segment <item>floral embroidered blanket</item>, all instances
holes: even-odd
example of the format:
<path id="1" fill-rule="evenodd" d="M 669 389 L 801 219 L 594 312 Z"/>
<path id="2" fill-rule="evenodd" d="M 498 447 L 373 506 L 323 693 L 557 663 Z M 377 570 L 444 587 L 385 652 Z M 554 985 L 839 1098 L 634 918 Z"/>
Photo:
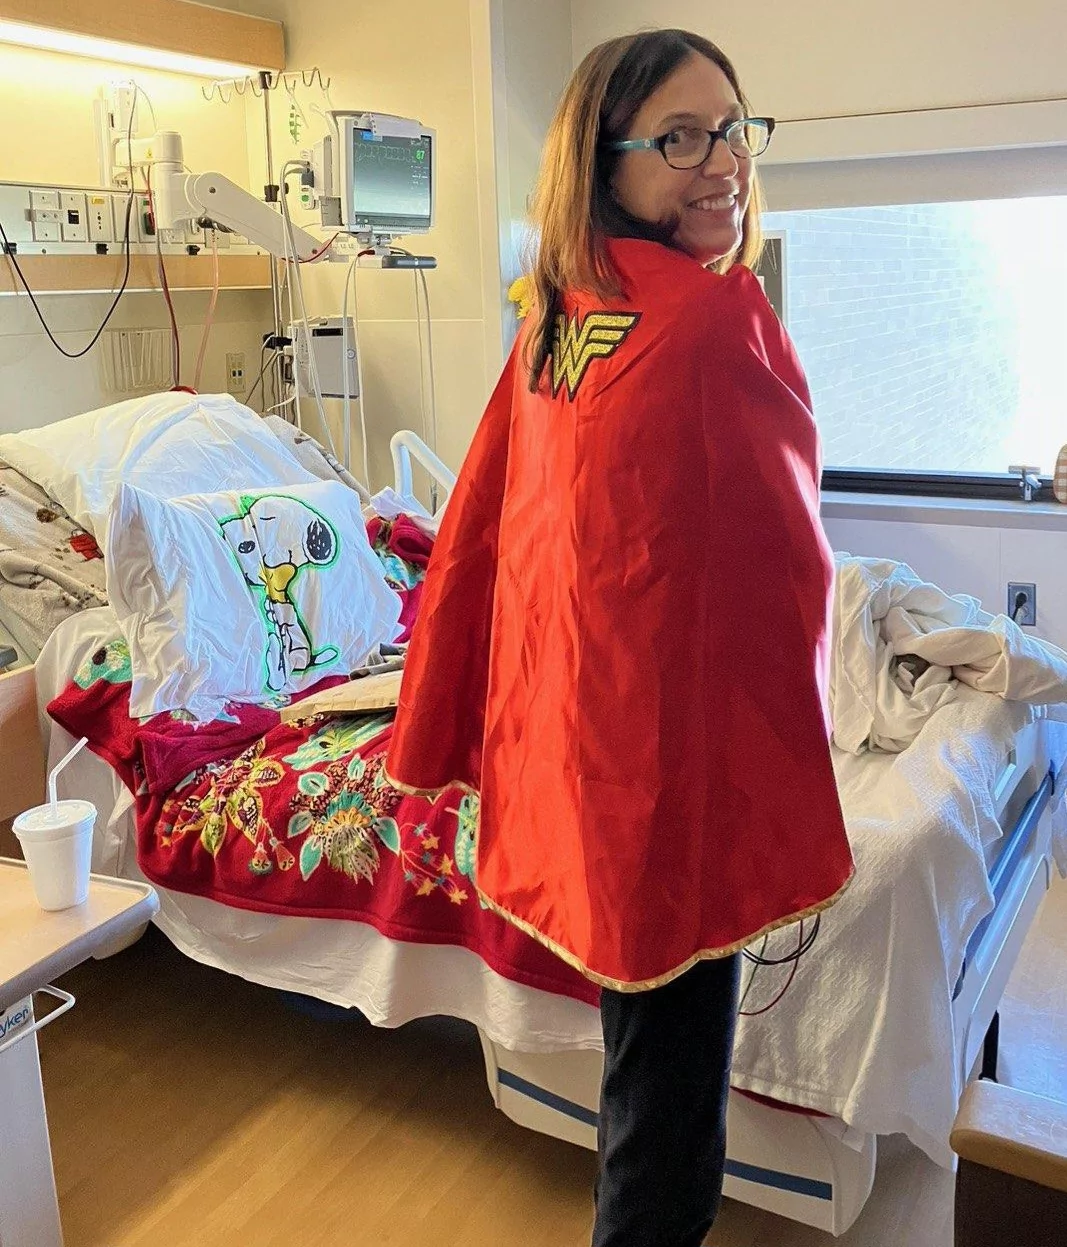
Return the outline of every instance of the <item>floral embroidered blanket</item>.
<path id="1" fill-rule="evenodd" d="M 355 717 L 317 716 L 283 726 L 276 709 L 231 705 L 221 719 L 196 726 L 178 711 L 139 722 L 129 717 L 130 659 L 123 639 L 102 644 L 48 710 L 71 735 L 88 737 L 91 748 L 110 763 L 135 796 L 138 865 L 160 887 L 206 897 L 231 906 L 273 913 L 366 922 L 391 939 L 466 946 L 496 971 L 515 982 L 596 1003 L 597 989 L 540 945 L 482 905 L 472 882 L 477 798 L 455 789 L 433 803 L 403 795 L 385 782 L 383 766 L 392 730 L 391 716 Z"/>

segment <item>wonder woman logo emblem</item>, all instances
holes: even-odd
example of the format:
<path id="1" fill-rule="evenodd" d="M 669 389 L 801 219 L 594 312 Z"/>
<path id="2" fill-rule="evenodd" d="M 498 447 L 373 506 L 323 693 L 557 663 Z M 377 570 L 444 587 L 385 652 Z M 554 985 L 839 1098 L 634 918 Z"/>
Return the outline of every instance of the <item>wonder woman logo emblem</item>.
<path id="1" fill-rule="evenodd" d="M 565 380 L 569 397 L 573 400 L 591 362 L 595 359 L 610 357 L 621 346 L 640 318 L 640 313 L 622 313 L 590 312 L 580 323 L 577 316 L 567 318 L 561 314 L 557 316 L 552 361 L 552 393 L 555 398 Z"/>

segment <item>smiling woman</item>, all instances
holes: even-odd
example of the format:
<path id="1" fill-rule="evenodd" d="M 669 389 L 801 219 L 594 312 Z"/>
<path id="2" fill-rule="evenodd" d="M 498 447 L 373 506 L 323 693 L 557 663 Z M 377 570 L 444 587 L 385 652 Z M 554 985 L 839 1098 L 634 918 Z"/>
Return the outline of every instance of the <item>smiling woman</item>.
<path id="1" fill-rule="evenodd" d="M 748 144 L 748 131 L 767 128 L 745 125 L 743 107 L 731 82 L 721 68 L 705 56 L 693 55 L 646 100 L 628 125 L 632 136 L 654 134 L 657 138 L 630 137 L 605 144 L 609 151 L 624 151 L 610 183 L 619 204 L 639 220 L 677 223 L 671 236 L 674 244 L 704 263 L 721 260 L 740 246 L 743 220 L 750 197 L 753 153 Z"/>
<path id="2" fill-rule="evenodd" d="M 761 249 L 760 215 L 762 204 L 753 159 L 765 150 L 775 123 L 770 119 L 754 119 L 732 63 L 714 43 L 689 31 L 661 31 L 607 41 L 589 53 L 568 85 L 547 138 L 532 216 L 540 227 L 541 243 L 532 275 L 537 313 L 535 330 L 528 338 L 532 382 L 550 355 L 560 294 L 566 288 L 584 289 L 606 298 L 620 291 L 605 250 L 610 237 L 642 238 L 671 245 L 723 273 L 735 262 L 753 268 Z"/>
<path id="3" fill-rule="evenodd" d="M 765 931 L 803 920 L 836 901 L 853 872 L 830 760 L 825 707 L 831 558 L 818 516 L 818 441 L 798 360 L 750 268 L 760 246 L 755 161 L 774 123 L 752 116 L 731 63 L 712 43 L 686 31 L 660 30 L 612 40 L 589 53 L 565 91 L 546 144 L 534 212 L 541 234 L 532 311 L 484 417 L 444 517 L 410 647 L 388 766 L 399 786 L 430 792 L 455 782 L 479 793 L 474 876 L 481 900 L 600 986 L 605 1063 L 598 1127 L 600 1166 L 594 1247 L 660 1243 L 698 1247 L 715 1218 L 721 1191 L 739 950 Z M 735 601 L 745 602 L 745 626 L 738 629 Z"/>

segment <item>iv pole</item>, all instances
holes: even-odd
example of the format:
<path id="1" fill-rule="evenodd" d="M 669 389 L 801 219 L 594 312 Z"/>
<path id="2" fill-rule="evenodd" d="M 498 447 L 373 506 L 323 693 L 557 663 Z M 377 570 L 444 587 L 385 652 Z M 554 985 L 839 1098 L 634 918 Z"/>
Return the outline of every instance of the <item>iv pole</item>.
<path id="1" fill-rule="evenodd" d="M 201 88 L 204 98 L 209 101 L 216 95 L 228 104 L 233 92 L 243 96 L 249 88 L 255 96 L 262 96 L 264 109 L 264 132 L 267 179 L 264 189 L 264 202 L 278 207 L 281 187 L 271 181 L 274 170 L 270 99 L 271 92 L 284 84 L 287 78 L 300 79 L 309 90 L 317 80 L 323 91 L 328 91 L 331 79 L 323 77 L 317 66 L 310 70 L 275 74 L 270 71 L 259 71 L 255 77 L 213 82 L 210 86 Z M 282 337 L 284 330 L 281 291 L 277 258 L 270 257 L 270 283 L 273 322 L 272 330 L 275 341 Z M 271 368 L 274 383 L 274 394 L 281 394 L 284 382 L 282 353 L 276 348 Z"/>
<path id="2" fill-rule="evenodd" d="M 272 182 L 274 168 L 271 126 L 270 97 L 272 86 L 272 76 L 269 71 L 260 71 L 260 83 L 263 89 L 265 148 L 267 167 L 267 182 L 264 189 L 265 202 L 277 204 L 280 187 Z M 273 332 L 276 343 L 282 334 L 282 317 L 281 290 L 278 274 L 278 261 L 273 255 L 270 259 L 270 281 L 273 315 Z M 282 394 L 282 353 L 275 348 L 271 369 L 273 380 L 272 392 L 276 395 Z M 262 395 L 266 399 L 266 389 Z"/>

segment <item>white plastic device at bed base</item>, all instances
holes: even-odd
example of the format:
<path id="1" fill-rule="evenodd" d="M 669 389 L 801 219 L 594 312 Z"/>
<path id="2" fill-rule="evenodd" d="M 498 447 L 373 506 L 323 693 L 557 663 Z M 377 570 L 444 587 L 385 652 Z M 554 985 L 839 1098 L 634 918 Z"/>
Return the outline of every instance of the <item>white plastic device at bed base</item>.
<path id="1" fill-rule="evenodd" d="M 845 1128 L 843 1123 L 775 1109 L 732 1091 L 728 1106 L 728 1146 L 724 1192 L 727 1196 L 839 1236 L 854 1224 L 873 1189 L 877 1152 L 877 1136 Z M 1050 880 L 1051 812 L 1046 808 L 1031 833 L 969 962 L 953 1006 L 962 1085 L 973 1075 L 985 1038 L 1018 955 Z M 591 1149 L 596 1148 L 596 1113 L 602 1069 L 601 1052 L 515 1053 L 497 1046 L 482 1036 L 489 1088 L 497 1107 L 518 1124 Z M 1008 831 L 1018 822 L 1022 801 L 1037 789 L 1051 762 L 1042 721 L 1018 735 L 998 794 L 998 812 L 1006 816 Z"/>

